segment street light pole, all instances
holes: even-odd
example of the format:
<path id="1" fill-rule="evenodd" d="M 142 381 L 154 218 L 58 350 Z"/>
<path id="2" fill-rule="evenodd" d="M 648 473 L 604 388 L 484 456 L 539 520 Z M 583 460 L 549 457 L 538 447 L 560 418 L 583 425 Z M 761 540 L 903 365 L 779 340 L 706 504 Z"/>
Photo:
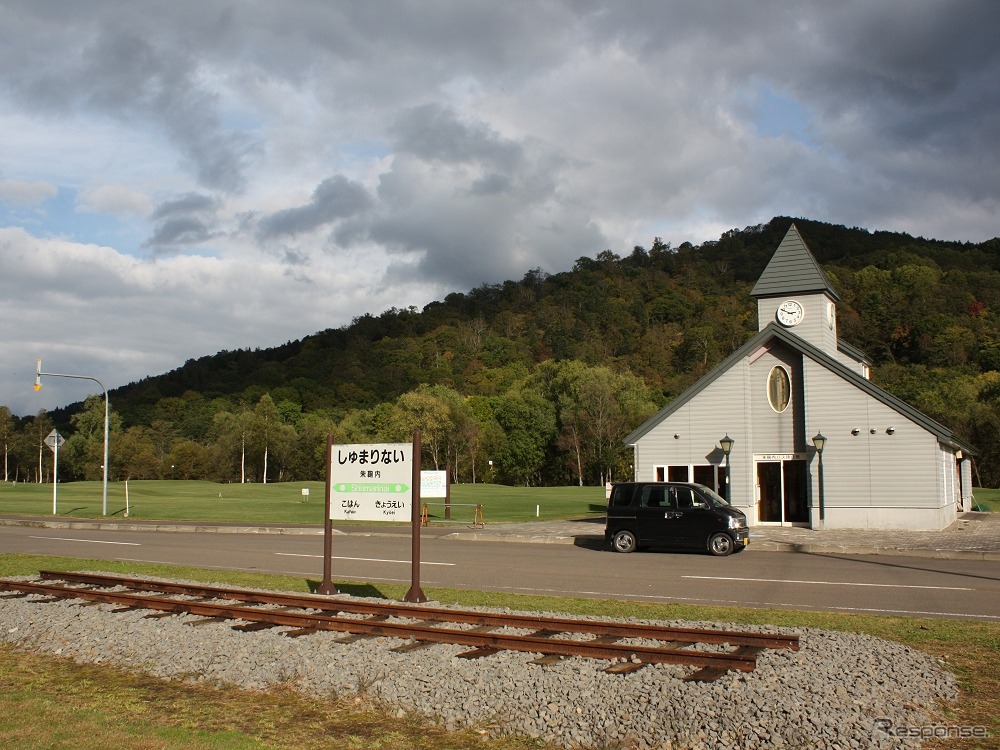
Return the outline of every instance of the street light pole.
<path id="1" fill-rule="evenodd" d="M 102 515 L 107 516 L 108 454 L 109 426 L 109 404 L 107 391 L 102 382 L 94 377 L 65 374 L 43 372 L 41 368 L 41 358 L 37 358 L 36 375 L 34 388 L 37 393 L 41 388 L 41 376 L 88 380 L 93 381 L 99 385 L 102 391 L 104 399 L 104 433 L 103 456 L 103 494 Z"/>
<path id="2" fill-rule="evenodd" d="M 823 452 L 827 438 L 820 433 L 812 438 L 818 457 L 818 479 L 819 501 L 819 518 L 821 522 L 825 522 L 825 506 L 824 483 L 823 456 Z"/>
<path id="3" fill-rule="evenodd" d="M 719 441 L 725 456 L 726 462 L 726 488 L 725 499 L 731 503 L 731 461 L 730 456 L 735 440 L 729 437 L 727 432 L 724 438 Z"/>

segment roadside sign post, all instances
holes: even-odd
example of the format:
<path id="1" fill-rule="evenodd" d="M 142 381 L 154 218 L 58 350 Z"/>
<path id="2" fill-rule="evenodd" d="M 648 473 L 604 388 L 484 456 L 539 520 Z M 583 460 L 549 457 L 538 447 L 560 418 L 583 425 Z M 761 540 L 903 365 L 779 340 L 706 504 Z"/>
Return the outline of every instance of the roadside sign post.
<path id="1" fill-rule="evenodd" d="M 40 391 L 42 387 L 41 380 L 42 376 L 87 380 L 97 383 L 102 390 L 104 398 L 104 436 L 102 493 L 103 491 L 102 516 L 108 516 L 108 468 L 109 464 L 108 453 L 109 427 L 109 404 L 107 390 L 101 381 L 92 377 L 75 375 L 43 372 L 40 357 L 36 363 L 36 376 L 34 384 L 34 391 Z"/>
<path id="2" fill-rule="evenodd" d="M 66 441 L 54 428 L 44 440 L 53 452 L 54 456 L 53 471 L 53 501 L 52 514 L 57 516 L 57 498 L 58 476 L 58 448 Z"/>

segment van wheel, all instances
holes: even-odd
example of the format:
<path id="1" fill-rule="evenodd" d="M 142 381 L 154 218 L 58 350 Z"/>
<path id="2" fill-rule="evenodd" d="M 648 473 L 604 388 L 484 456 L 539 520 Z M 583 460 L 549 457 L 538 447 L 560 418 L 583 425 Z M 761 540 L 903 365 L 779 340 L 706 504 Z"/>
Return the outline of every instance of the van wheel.
<path id="1" fill-rule="evenodd" d="M 734 546 L 732 538 L 726 533 L 720 532 L 713 535 L 708 542 L 708 551 L 715 556 L 727 556 L 733 552 Z"/>
<path id="2" fill-rule="evenodd" d="M 630 553 L 636 550 L 637 546 L 637 540 L 634 534 L 628 530 L 621 530 L 616 533 L 612 540 L 612 547 L 616 552 L 623 553 Z"/>

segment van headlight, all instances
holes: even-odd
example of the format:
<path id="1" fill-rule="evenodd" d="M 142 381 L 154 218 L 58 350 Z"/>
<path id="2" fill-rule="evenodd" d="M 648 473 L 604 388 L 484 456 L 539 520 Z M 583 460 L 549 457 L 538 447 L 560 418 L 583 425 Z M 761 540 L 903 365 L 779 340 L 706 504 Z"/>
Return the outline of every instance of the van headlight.
<path id="1" fill-rule="evenodd" d="M 729 516 L 728 528 L 733 529 L 737 529 L 742 528 L 746 526 L 746 522 L 745 518 L 737 516 Z"/>

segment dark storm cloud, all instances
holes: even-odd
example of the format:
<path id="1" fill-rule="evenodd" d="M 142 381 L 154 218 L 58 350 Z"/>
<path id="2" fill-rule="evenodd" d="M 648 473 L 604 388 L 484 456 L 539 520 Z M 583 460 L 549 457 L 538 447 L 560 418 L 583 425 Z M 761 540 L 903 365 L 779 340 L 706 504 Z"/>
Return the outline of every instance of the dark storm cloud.
<path id="1" fill-rule="evenodd" d="M 157 250 L 161 250 L 200 244 L 222 234 L 214 228 L 219 201 L 209 196 L 195 193 L 188 193 L 166 201 L 155 208 L 150 218 L 154 223 L 154 233 L 144 244 Z"/>
<path id="2" fill-rule="evenodd" d="M 479 162 L 491 164 L 495 168 L 507 170 L 517 168 L 523 153 L 518 145 L 502 138 L 483 123 L 470 124 L 461 122 L 453 110 L 436 104 L 426 104 L 409 110 L 401 115 L 389 132 L 395 139 L 394 145 L 397 152 L 410 154 L 428 161 L 441 161 L 446 163 L 465 162 Z"/>
<path id="3" fill-rule="evenodd" d="M 261 220 L 258 230 L 259 236 L 264 239 L 310 231 L 340 219 L 344 219 L 366 210 L 372 205 L 372 198 L 364 187 L 356 182 L 352 182 L 341 174 L 325 180 L 316 187 L 309 203 L 303 206 L 281 210 Z"/>
<path id="4" fill-rule="evenodd" d="M 194 213 L 212 213 L 218 208 L 218 202 L 212 197 L 196 193 L 188 193 L 165 201 L 154 209 L 151 218 L 156 221 L 179 215 Z"/>

